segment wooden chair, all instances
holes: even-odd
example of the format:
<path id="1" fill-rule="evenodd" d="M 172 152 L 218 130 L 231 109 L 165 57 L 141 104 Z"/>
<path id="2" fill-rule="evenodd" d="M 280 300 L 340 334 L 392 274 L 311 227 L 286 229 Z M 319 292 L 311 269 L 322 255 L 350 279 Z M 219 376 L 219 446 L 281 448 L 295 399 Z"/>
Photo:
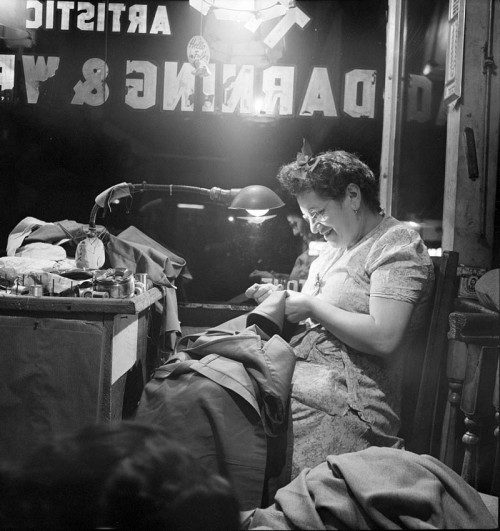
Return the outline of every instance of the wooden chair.
<path id="1" fill-rule="evenodd" d="M 416 453 L 432 455 L 452 468 L 477 490 L 490 511 L 498 521 L 499 463 L 499 350 L 500 317 L 497 313 L 486 310 L 477 303 L 457 298 L 458 276 L 458 253 L 446 250 L 440 259 L 435 261 L 436 280 L 433 309 L 429 321 L 426 344 L 423 355 L 409 360 L 405 368 L 405 387 L 402 420 L 407 449 Z M 482 453 L 483 427 L 490 430 L 489 437 L 494 440 L 495 453 L 487 456 Z"/>
<path id="2" fill-rule="evenodd" d="M 403 379 L 403 402 L 401 435 L 405 440 L 405 445 L 408 450 L 421 454 L 428 454 L 439 457 L 439 442 L 447 391 L 446 368 L 448 317 L 452 311 L 457 288 L 458 252 L 444 251 L 441 257 L 434 259 L 435 283 L 433 304 L 427 328 L 427 333 L 422 335 L 423 343 L 415 344 L 415 348 L 407 354 Z"/>
<path id="3" fill-rule="evenodd" d="M 478 490 L 498 496 L 500 479 L 499 444 L 499 366 L 500 344 L 500 314 L 471 301 L 459 300 L 449 318 L 449 331 L 448 372 L 449 392 L 442 434 L 440 460 L 462 475 L 465 480 Z"/>

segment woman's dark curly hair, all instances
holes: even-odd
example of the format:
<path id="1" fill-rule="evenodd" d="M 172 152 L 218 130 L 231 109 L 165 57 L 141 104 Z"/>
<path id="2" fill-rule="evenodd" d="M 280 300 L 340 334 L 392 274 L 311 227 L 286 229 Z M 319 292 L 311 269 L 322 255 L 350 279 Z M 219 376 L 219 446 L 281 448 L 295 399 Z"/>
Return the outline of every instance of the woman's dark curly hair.
<path id="1" fill-rule="evenodd" d="M 377 213 L 381 212 L 378 183 L 371 169 L 355 155 L 341 150 L 333 151 L 329 150 L 318 155 L 305 165 L 298 161 L 294 161 L 281 167 L 278 173 L 277 178 L 281 186 L 285 191 L 293 196 L 312 190 L 320 196 L 337 200 L 342 200 L 345 196 L 347 186 L 352 183 L 360 187 L 364 203 L 372 210 Z"/>

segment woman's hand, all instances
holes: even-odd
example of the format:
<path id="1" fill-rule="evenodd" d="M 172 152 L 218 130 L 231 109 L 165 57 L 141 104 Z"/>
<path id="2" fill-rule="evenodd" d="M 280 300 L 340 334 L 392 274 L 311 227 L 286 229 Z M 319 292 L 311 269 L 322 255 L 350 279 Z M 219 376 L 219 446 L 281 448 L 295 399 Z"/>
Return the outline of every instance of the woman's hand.
<path id="1" fill-rule="evenodd" d="M 252 271 L 249 276 L 250 279 L 255 278 L 253 279 L 260 278 L 258 279 L 267 278 L 272 278 L 273 274 L 269 271 L 257 270 L 257 269 L 253 271 Z"/>
<path id="2" fill-rule="evenodd" d="M 287 290 L 287 297 L 285 303 L 285 315 L 289 321 L 295 323 L 311 317 L 311 305 L 314 304 L 314 297 L 290 290 Z"/>
<path id="3" fill-rule="evenodd" d="M 248 288 L 245 292 L 245 297 L 253 299 L 259 304 L 263 302 L 270 294 L 271 292 L 279 290 L 283 290 L 282 284 L 276 285 L 269 283 L 263 284 L 254 284 Z"/>

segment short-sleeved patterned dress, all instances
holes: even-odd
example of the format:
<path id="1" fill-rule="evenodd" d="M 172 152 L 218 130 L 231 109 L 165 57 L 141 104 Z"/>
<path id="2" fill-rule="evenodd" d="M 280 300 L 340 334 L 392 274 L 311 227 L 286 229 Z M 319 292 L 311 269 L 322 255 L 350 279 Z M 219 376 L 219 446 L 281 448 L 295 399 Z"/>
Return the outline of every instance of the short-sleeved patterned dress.
<path id="1" fill-rule="evenodd" d="M 430 304 L 434 278 L 433 266 L 425 245 L 417 231 L 387 215 L 380 224 L 349 250 L 328 246 L 311 265 L 309 275 L 302 291 L 315 296 L 347 311 L 369 314 L 370 296 L 383 297 L 412 303 L 414 308 L 405 338 L 397 351 L 387 358 L 362 353 L 344 344 L 322 326 L 308 323 L 291 339 L 297 358 L 293 379 L 291 406 L 293 429 L 293 449 L 292 478 L 304 468 L 316 466 L 329 455 L 356 451 L 372 446 L 403 447 L 403 442 L 398 436 L 400 421 L 402 365 L 406 345 L 411 344 L 422 327 Z"/>

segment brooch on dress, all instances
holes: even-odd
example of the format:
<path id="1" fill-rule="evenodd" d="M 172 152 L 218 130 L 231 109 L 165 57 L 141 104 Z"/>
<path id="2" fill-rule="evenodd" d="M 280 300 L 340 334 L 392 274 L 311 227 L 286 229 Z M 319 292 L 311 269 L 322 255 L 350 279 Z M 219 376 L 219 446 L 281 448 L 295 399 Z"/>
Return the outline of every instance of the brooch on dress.
<path id="1" fill-rule="evenodd" d="M 321 290 L 325 283 L 319 273 L 317 273 L 315 282 L 314 283 L 314 289 L 315 287 L 314 295 L 319 295 L 317 294 L 321 293 Z"/>

